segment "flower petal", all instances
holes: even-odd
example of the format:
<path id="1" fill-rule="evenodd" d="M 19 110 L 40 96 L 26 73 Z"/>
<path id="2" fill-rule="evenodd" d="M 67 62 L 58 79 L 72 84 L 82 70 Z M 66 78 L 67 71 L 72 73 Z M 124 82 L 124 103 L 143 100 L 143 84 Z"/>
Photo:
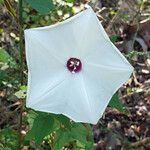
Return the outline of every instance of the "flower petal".
<path id="1" fill-rule="evenodd" d="M 110 42 L 106 40 L 104 40 L 102 41 L 101 42 L 102 43 L 104 44 L 100 44 L 100 43 L 100 41 L 95 43 L 96 42 L 92 43 L 91 44 L 91 50 L 87 51 L 87 54 L 85 56 L 84 61 L 88 63 L 97 64 L 106 66 L 113 67 L 128 69 L 133 69 L 133 68 L 126 59 L 114 45 Z"/>
<path id="2" fill-rule="evenodd" d="M 74 28 L 75 38 L 78 39 L 78 43 L 79 47 L 77 51 L 76 50 L 76 55 L 80 54 L 80 57 L 83 58 L 90 52 L 92 52 L 94 51 L 93 46 L 95 47 L 95 43 L 97 45 L 103 45 L 103 41 L 104 43 L 106 40 L 110 42 L 109 38 L 101 24 L 96 15 L 90 6 L 88 9 L 83 11 L 82 14 L 78 20 L 74 20 L 75 24 Z"/>
<path id="3" fill-rule="evenodd" d="M 28 79 L 28 83 L 27 102 L 27 106 L 29 102 L 30 103 L 36 103 L 37 98 L 41 96 L 42 94 L 46 92 L 48 88 L 51 88 L 60 82 L 67 77 L 68 72 L 65 66 L 59 60 L 59 58 L 53 56 L 48 50 L 44 48 L 42 44 L 39 44 L 39 43 L 33 34 L 26 32 L 25 36 L 26 44 L 26 52 L 28 67 L 29 72 Z"/>
<path id="4" fill-rule="evenodd" d="M 51 26 L 48 26 L 46 29 L 45 27 L 41 28 L 37 28 L 31 29 L 32 31 L 32 35 L 33 33 L 38 40 L 45 48 L 46 49 L 52 54 L 54 55 L 52 56 L 56 56 L 63 62 L 61 63 L 66 63 L 66 61 L 72 56 L 73 50 L 74 52 L 77 48 L 78 50 L 76 40 L 74 37 L 72 26 L 72 22 L 71 22 L 67 24 L 62 24 L 58 26 L 51 28 Z"/>
<path id="5" fill-rule="evenodd" d="M 130 76 L 132 72 L 132 70 L 128 69 L 129 70 L 122 69 L 122 70 L 115 68 L 107 68 L 99 66 L 95 66 L 88 64 L 87 66 L 87 63 L 84 67 L 83 73 L 85 88 L 86 86 L 86 90 L 89 94 L 90 103 L 93 110 L 95 110 L 95 115 L 94 113 L 93 119 L 95 116 L 95 120 L 99 120 L 97 119 L 100 118 L 105 110 L 110 100 L 113 95 L 122 85 Z"/>
<path id="6" fill-rule="evenodd" d="M 40 101 L 36 104 L 31 107 L 35 109 L 35 110 L 39 110 L 41 111 L 54 113 L 59 114 L 63 114 L 69 117 L 73 120 L 77 122 L 82 122 L 95 123 L 97 122 L 93 122 L 93 113 L 90 107 L 91 107 L 91 103 L 90 105 L 89 102 L 86 91 L 84 91 L 84 86 L 80 79 L 81 79 L 81 75 L 79 72 L 77 75 L 73 74 L 70 74 L 70 77 L 69 77 L 63 82 L 55 88 L 49 91 L 47 94 L 40 98 Z"/>

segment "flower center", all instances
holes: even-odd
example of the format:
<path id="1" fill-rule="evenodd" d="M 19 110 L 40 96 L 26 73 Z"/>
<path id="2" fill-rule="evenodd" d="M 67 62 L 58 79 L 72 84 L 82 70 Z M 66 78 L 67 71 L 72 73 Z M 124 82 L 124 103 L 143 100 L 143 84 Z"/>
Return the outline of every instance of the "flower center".
<path id="1" fill-rule="evenodd" d="M 82 64 L 80 60 L 76 58 L 70 58 L 67 62 L 66 67 L 67 65 L 68 70 L 72 73 L 76 73 L 80 71 L 82 67 Z"/>

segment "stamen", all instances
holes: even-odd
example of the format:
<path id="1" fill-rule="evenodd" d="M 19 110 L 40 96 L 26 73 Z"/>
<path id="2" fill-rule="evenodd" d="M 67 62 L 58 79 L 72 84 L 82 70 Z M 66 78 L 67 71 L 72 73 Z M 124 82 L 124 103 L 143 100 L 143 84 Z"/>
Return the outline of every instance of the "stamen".
<path id="1" fill-rule="evenodd" d="M 67 65 L 68 70 L 72 73 L 76 73 L 80 71 L 82 67 L 82 64 L 80 60 L 76 58 L 70 58 L 67 62 L 66 67 Z"/>

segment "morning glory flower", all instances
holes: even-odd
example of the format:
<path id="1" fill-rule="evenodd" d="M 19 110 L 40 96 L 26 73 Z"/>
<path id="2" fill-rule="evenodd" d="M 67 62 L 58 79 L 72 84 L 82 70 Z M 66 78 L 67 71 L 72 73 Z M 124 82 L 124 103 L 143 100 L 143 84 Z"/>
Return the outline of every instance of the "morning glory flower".
<path id="1" fill-rule="evenodd" d="M 113 44 L 107 35 L 93 10 L 91 7 L 62 22 L 49 26 L 30 29 L 25 30 L 25 41 L 26 53 L 28 68 L 28 86 L 26 106 L 39 111 L 47 112 L 66 115 L 68 117 L 77 122 L 82 122 L 96 124 L 106 108 L 110 100 L 113 95 L 123 83 L 127 81 L 133 70 L 133 68 L 125 58 Z"/>

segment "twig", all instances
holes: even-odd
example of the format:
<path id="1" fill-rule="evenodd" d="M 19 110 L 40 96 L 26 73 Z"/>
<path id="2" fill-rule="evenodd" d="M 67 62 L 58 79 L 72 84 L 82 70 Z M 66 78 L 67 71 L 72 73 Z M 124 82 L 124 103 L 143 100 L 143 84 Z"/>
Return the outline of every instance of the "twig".
<path id="1" fill-rule="evenodd" d="M 134 17 L 135 19 L 136 17 L 136 31 L 133 37 L 132 46 L 131 45 L 132 49 L 134 49 L 134 45 L 136 38 L 138 34 L 138 32 L 140 28 L 140 16 L 142 12 L 143 2 L 144 4 L 143 0 L 142 0 L 141 5 L 140 5 L 138 10 Z"/>
<path id="2" fill-rule="evenodd" d="M 120 96 L 120 99 L 123 99 L 131 96 L 136 93 L 141 93 L 139 92 L 134 91 L 134 92 L 129 93 L 123 96 Z M 141 86 L 142 92 L 146 93 L 150 92 L 149 88 L 150 90 L 150 86 L 144 88 L 142 87 Z"/>
<path id="3" fill-rule="evenodd" d="M 23 23 L 22 10 L 23 12 L 22 5 L 22 0 L 19 0 L 19 25 L 18 23 L 19 29 L 19 36 L 20 40 L 19 45 L 20 59 L 19 58 L 20 62 L 20 81 L 22 85 L 23 83 Z"/>
<path id="4" fill-rule="evenodd" d="M 141 140 L 142 141 L 138 141 L 136 142 L 131 144 L 132 149 L 133 148 L 136 148 L 147 143 L 150 143 L 150 137 L 147 137 Z"/>
<path id="5" fill-rule="evenodd" d="M 21 0 L 19 0 L 19 5 L 18 12 L 19 18 L 19 22 L 18 27 L 19 25 L 19 34 L 20 40 L 19 44 L 20 60 L 20 82 L 22 86 L 23 82 L 23 19 L 22 15 L 23 11 L 23 6 L 22 8 L 23 1 Z M 21 106 L 20 104 L 20 116 L 19 123 L 18 127 L 19 125 L 18 131 L 19 135 L 18 144 L 18 150 L 21 150 L 22 140 L 22 136 L 21 132 L 22 128 L 22 119 L 23 105 L 23 101 L 21 98 L 20 102 Z"/>

